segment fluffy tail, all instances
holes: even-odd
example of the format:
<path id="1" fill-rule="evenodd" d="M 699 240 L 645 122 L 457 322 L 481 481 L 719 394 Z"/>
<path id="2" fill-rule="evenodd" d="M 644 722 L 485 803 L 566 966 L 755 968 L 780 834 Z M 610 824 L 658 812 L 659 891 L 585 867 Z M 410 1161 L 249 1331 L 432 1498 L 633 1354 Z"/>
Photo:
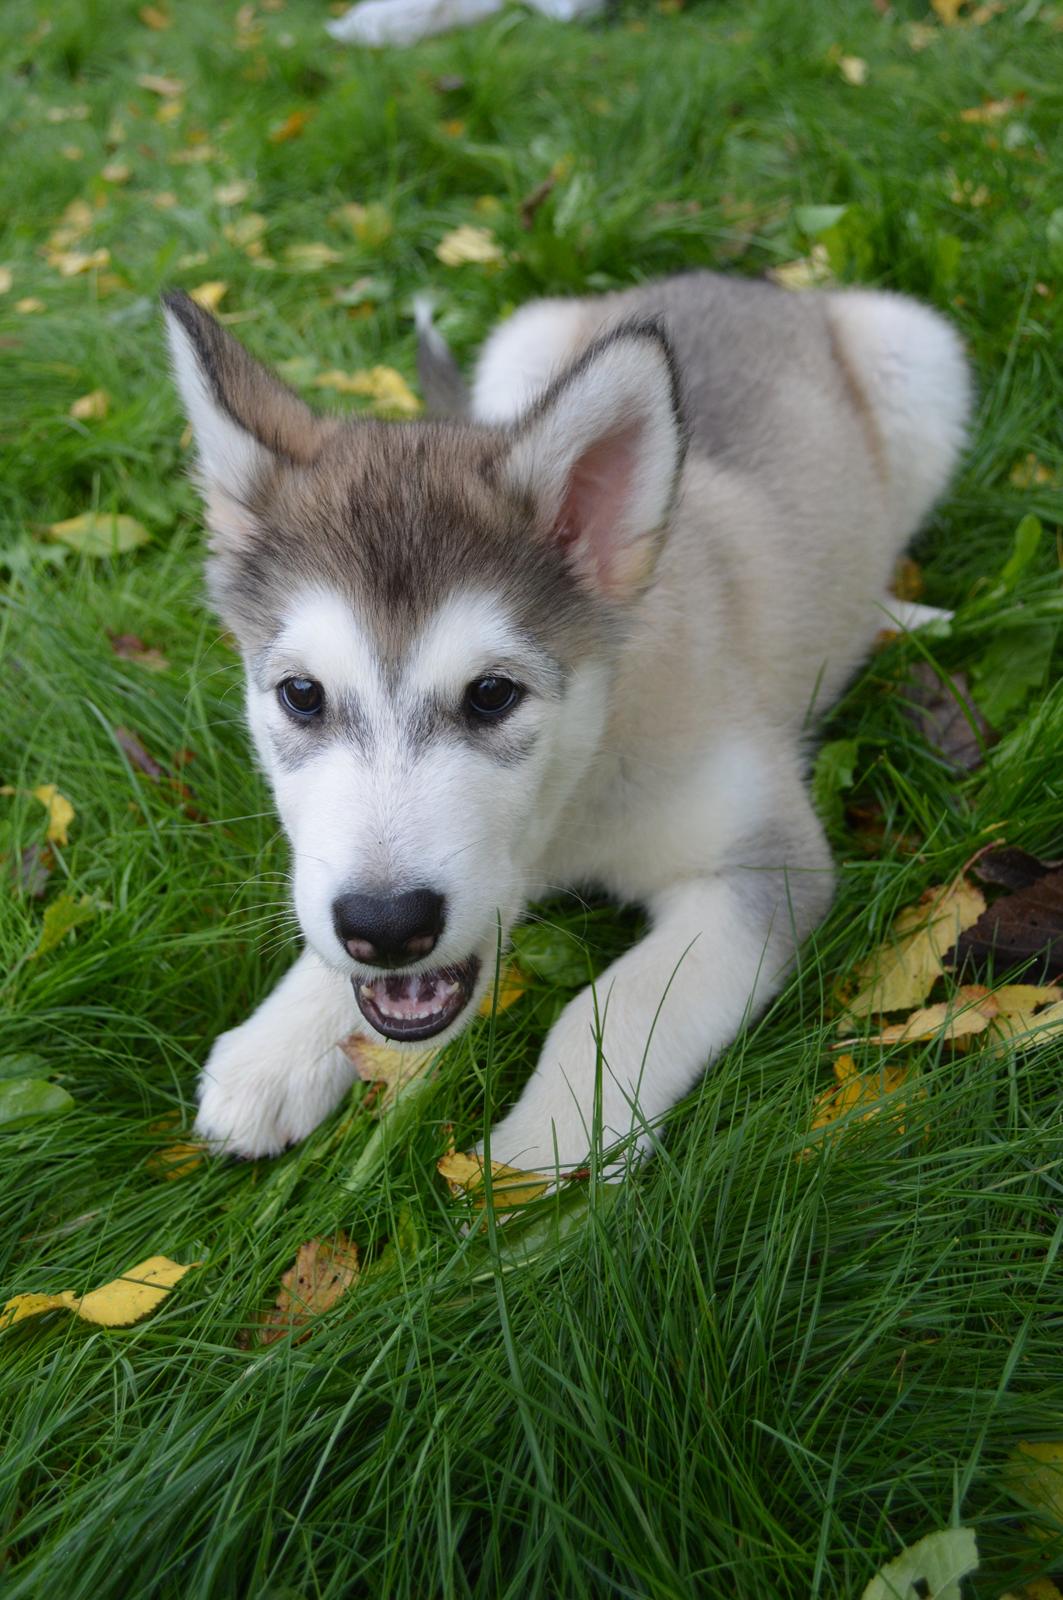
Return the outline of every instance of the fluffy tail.
<path id="1" fill-rule="evenodd" d="M 469 395 L 464 379 L 451 350 L 433 323 L 434 304 L 429 294 L 416 295 L 414 302 L 414 311 L 417 334 L 417 369 L 428 415 L 435 418 L 463 418 L 469 415 Z"/>

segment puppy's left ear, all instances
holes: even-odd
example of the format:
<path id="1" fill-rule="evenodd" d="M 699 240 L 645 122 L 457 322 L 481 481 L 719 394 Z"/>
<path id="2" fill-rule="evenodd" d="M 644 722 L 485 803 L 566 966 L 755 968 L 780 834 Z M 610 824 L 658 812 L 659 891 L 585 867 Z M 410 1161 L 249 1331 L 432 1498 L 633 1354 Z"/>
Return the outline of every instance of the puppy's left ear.
<path id="1" fill-rule="evenodd" d="M 655 324 L 628 324 L 590 347 L 576 365 L 557 379 L 517 427 L 502 468 L 503 482 L 532 503 L 539 535 L 557 541 L 585 584 L 615 602 L 635 597 L 650 580 L 676 492 L 685 444 L 675 365 L 666 339 Z"/>

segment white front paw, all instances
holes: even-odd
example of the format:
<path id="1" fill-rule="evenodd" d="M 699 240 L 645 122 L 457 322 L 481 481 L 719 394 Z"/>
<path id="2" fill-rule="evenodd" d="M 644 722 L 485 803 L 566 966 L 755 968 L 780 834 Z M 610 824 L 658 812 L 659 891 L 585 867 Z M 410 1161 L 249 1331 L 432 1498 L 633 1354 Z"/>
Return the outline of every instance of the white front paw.
<path id="1" fill-rule="evenodd" d="M 315 1058 L 300 1053 L 299 1044 L 255 1017 L 217 1038 L 201 1075 L 198 1089 L 199 1107 L 194 1130 L 221 1153 L 250 1158 L 275 1155 L 307 1136 L 332 1109 L 353 1082 L 353 1068 L 334 1045 Z"/>

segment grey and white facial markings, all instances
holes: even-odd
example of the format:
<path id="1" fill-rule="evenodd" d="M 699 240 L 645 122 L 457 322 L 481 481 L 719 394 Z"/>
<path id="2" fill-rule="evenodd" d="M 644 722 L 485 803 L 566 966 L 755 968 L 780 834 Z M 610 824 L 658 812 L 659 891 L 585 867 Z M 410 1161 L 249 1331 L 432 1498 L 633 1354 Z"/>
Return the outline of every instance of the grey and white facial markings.
<path id="1" fill-rule="evenodd" d="M 552 825 L 598 741 L 606 707 L 606 673 L 597 663 L 562 663 L 522 628 L 499 596 L 477 588 L 456 589 L 398 646 L 393 632 L 387 647 L 367 616 L 359 617 L 350 598 L 320 584 L 297 591 L 272 641 L 256 649 L 248 658 L 248 719 L 293 849 L 295 905 L 304 932 L 323 960 L 369 985 L 379 977 L 337 933 L 334 907 L 345 894 L 393 897 L 428 888 L 446 903 L 442 931 L 426 957 L 399 963 L 409 976 L 478 962 L 478 994 L 492 981 L 497 938 L 517 917 Z M 309 715 L 293 714 L 277 690 L 293 680 L 320 688 L 320 709 Z"/>
<path id="2" fill-rule="evenodd" d="M 315 758 L 330 740 L 344 741 L 368 761 L 390 745 L 400 744 L 413 758 L 433 743 L 460 743 L 500 765 L 512 765 L 531 755 L 540 719 L 537 702 L 557 703 L 563 697 L 569 670 L 511 622 L 494 600 L 471 591 L 450 596 L 399 655 L 383 656 L 370 624 L 359 624 L 348 602 L 324 588 L 303 593 L 277 637 L 254 654 L 249 673 L 256 692 L 277 699 L 282 716 L 270 718 L 269 733 L 279 764 L 292 770 Z"/>

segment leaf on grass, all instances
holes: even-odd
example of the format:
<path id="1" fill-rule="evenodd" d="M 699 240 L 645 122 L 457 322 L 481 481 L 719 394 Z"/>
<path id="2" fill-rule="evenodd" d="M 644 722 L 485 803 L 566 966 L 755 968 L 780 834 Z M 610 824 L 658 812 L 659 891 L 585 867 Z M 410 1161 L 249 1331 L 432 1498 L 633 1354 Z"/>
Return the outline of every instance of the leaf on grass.
<path id="1" fill-rule="evenodd" d="M 937 1038 L 950 1041 L 985 1032 L 1000 1012 L 999 998 L 981 986 L 960 987 L 947 1001 L 918 1009 L 902 1022 L 888 1026 L 878 1033 L 861 1041 L 868 1045 L 893 1045 L 926 1041 Z"/>
<path id="2" fill-rule="evenodd" d="M 1051 1441 L 1019 1442 L 1007 1465 L 1006 1478 L 1009 1489 L 1031 1509 L 1043 1514 L 1055 1522 L 1063 1525 L 1063 1440 Z"/>
<path id="3" fill-rule="evenodd" d="M 972 1529 L 960 1527 L 932 1533 L 909 1546 L 884 1566 L 863 1591 L 861 1600 L 961 1600 L 961 1579 L 978 1570 L 979 1558 L 975 1534 Z"/>
<path id="4" fill-rule="evenodd" d="M 827 742 L 818 751 L 812 774 L 812 792 L 814 805 L 822 819 L 828 824 L 841 825 L 844 814 L 843 792 L 852 787 L 858 758 L 860 741 L 856 739 L 844 739 Z"/>
<path id="5" fill-rule="evenodd" d="M 981 711 L 989 726 L 998 727 L 1027 700 L 1031 693 L 1042 686 L 1050 673 L 1058 629 L 1054 622 L 1005 629 L 995 638 L 971 671 Z"/>
<path id="6" fill-rule="evenodd" d="M 144 4 L 139 8 L 138 13 L 139 20 L 146 26 L 155 31 L 164 31 L 170 28 L 172 24 L 172 19 L 170 15 L 159 7 L 152 4 Z"/>
<path id="7" fill-rule="evenodd" d="M 217 185 L 214 190 L 214 198 L 218 204 L 225 206 L 233 206 L 241 204 L 249 198 L 252 188 L 250 181 L 237 179 L 226 183 Z"/>
<path id="8" fill-rule="evenodd" d="M 282 1276 L 280 1292 L 257 1335 L 259 1344 L 271 1344 L 295 1330 L 301 1330 L 304 1338 L 312 1320 L 333 1307 L 359 1277 L 359 1253 L 356 1245 L 341 1230 L 331 1238 L 315 1238 L 300 1246 L 294 1265 Z"/>
<path id="9" fill-rule="evenodd" d="M 248 251 L 260 243 L 267 229 L 267 219 L 262 213 L 249 212 L 224 225 L 223 234 L 227 241 L 237 248 Z"/>
<path id="10" fill-rule="evenodd" d="M 310 119 L 311 114 L 308 109 L 300 108 L 294 110 L 281 122 L 273 127 L 268 134 L 269 141 L 274 144 L 281 144 L 301 136 Z"/>
<path id="11" fill-rule="evenodd" d="M 422 408 L 420 399 L 414 394 L 401 374 L 392 368 L 380 365 L 366 370 L 349 373 L 334 368 L 312 379 L 312 387 L 327 389 L 339 393 L 363 396 L 371 400 L 376 411 L 383 416 L 406 417 L 418 414 Z"/>
<path id="12" fill-rule="evenodd" d="M 984 758 L 986 745 L 993 739 L 992 731 L 986 719 L 971 698 L 965 675 L 944 673 L 925 660 L 913 666 L 909 682 L 905 687 L 908 698 L 907 707 L 910 717 L 934 751 L 953 769 L 970 771 L 980 766 Z"/>
<path id="13" fill-rule="evenodd" d="M 1014 464 L 1009 473 L 1008 480 L 1011 486 L 1021 490 L 1044 488 L 1058 489 L 1063 487 L 1063 475 L 1042 462 L 1033 452 L 1029 452 Z"/>
<path id="14" fill-rule="evenodd" d="M 30 1052 L 14 1052 L 0 1056 L 0 1080 L 15 1078 L 33 1078 L 44 1079 L 53 1075 L 53 1069 L 43 1057 Z"/>
<path id="15" fill-rule="evenodd" d="M 128 1326 L 140 1320 L 160 1305 L 169 1292 L 196 1263 L 182 1265 L 158 1254 L 133 1267 L 119 1278 L 82 1296 L 69 1289 L 53 1294 L 34 1293 L 17 1295 L 7 1302 L 0 1314 L 0 1328 L 8 1327 L 22 1320 L 51 1310 L 64 1308 L 73 1311 L 79 1318 L 99 1326 L 110 1327 Z"/>
<path id="16" fill-rule="evenodd" d="M 862 87 L 867 83 L 869 75 L 869 69 L 867 61 L 862 58 L 851 55 L 840 55 L 837 63 L 839 72 L 845 82 L 851 86 Z"/>
<path id="17" fill-rule="evenodd" d="M 23 849 L 14 865 L 14 878 L 20 892 L 36 899 L 42 899 L 47 891 L 48 884 L 54 865 L 54 855 L 49 847 L 34 843 L 27 846 Z"/>
<path id="18" fill-rule="evenodd" d="M 65 1114 L 74 1108 L 75 1103 L 71 1095 L 60 1086 L 41 1079 L 27 1076 L 17 1076 L 0 1080 L 0 1128 L 12 1128 L 36 1120 Z"/>
<path id="19" fill-rule="evenodd" d="M 512 930 L 511 938 L 516 958 L 521 968 L 543 982 L 556 987 L 576 988 L 585 985 L 591 976 L 592 968 L 587 947 L 579 938 L 562 927 L 545 922 L 520 924 Z"/>
<path id="20" fill-rule="evenodd" d="M 214 312 L 218 307 L 228 291 L 228 284 L 220 280 L 209 280 L 188 291 L 190 299 L 209 312 Z"/>
<path id="21" fill-rule="evenodd" d="M 47 251 L 48 263 L 55 268 L 63 278 L 83 275 L 106 266 L 110 263 L 110 251 L 103 246 L 92 251 Z"/>
<path id="22" fill-rule="evenodd" d="M 65 544 L 87 557 L 104 557 L 127 552 L 149 541 L 151 536 L 142 523 L 127 515 L 91 511 L 51 525 L 46 530 L 49 539 Z"/>
<path id="23" fill-rule="evenodd" d="M 1025 1051 L 1037 1048 L 1063 1035 L 1063 991 L 1056 985 L 1037 986 L 1013 985 L 995 992 L 999 1003 L 1005 995 L 1009 997 L 1007 1005 L 1001 1004 L 1001 1013 L 992 1024 L 992 1033 L 1001 1045 Z M 1023 995 L 1029 996 L 1025 1004 L 1020 1000 Z"/>
<path id="24" fill-rule="evenodd" d="M 21 299 L 15 303 L 15 312 L 20 315 L 30 315 L 42 313 L 46 310 L 46 303 L 37 296 L 29 296 Z"/>
<path id="25" fill-rule="evenodd" d="M 45 909 L 40 939 L 30 958 L 36 959 L 50 952 L 73 930 L 95 917 L 100 907 L 92 895 L 84 895 L 79 898 L 69 892 L 63 892 Z"/>
<path id="26" fill-rule="evenodd" d="M 294 243 L 286 247 L 283 254 L 285 262 L 290 266 L 300 271 L 309 272 L 319 271 L 342 260 L 342 254 L 324 242 L 307 241 Z"/>
<path id="27" fill-rule="evenodd" d="M 113 653 L 123 659 L 128 660 L 152 672 L 163 672 L 169 669 L 169 662 L 157 648 L 147 646 L 136 634 L 107 634 Z"/>
<path id="28" fill-rule="evenodd" d="M 491 231 L 485 228 L 464 224 L 445 235 L 436 248 L 435 254 L 444 265 L 454 267 L 469 263 L 484 265 L 497 264 L 505 261 L 504 253 Z"/>
<path id="29" fill-rule="evenodd" d="M 490 1017 L 493 1011 L 504 1011 L 517 1002 L 527 990 L 527 979 L 512 962 L 507 962 L 499 975 L 497 999 L 496 1003 L 493 985 L 485 994 L 479 1006 L 479 1014 L 484 1017 Z"/>
<path id="30" fill-rule="evenodd" d="M 953 26 L 958 22 L 960 13 L 967 0 L 931 0 L 931 6 L 934 13 L 940 23 L 945 26 Z"/>
<path id="31" fill-rule="evenodd" d="M 544 1174 L 514 1169 L 502 1163 L 491 1161 L 492 1191 L 497 1200 L 508 1206 L 517 1206 L 526 1204 L 544 1194 L 553 1181 Z M 445 1154 L 437 1163 L 437 1169 L 447 1182 L 452 1195 L 466 1194 L 473 1198 L 482 1206 L 486 1203 L 485 1177 L 482 1159 L 477 1156 L 460 1152 Z"/>
<path id="32" fill-rule="evenodd" d="M 774 266 L 768 270 L 767 276 L 778 285 L 789 290 L 799 291 L 832 282 L 834 277 L 826 244 L 818 243 L 813 246 L 809 256 Z"/>
<path id="33" fill-rule="evenodd" d="M 438 1053 L 436 1048 L 414 1051 L 400 1050 L 370 1040 L 363 1034 L 355 1032 L 340 1042 L 340 1047 L 354 1066 L 361 1080 L 377 1087 L 371 1108 L 380 1114 L 390 1109 L 404 1089 L 411 1083 L 427 1074 Z"/>
<path id="34" fill-rule="evenodd" d="M 13 274 L 10 268 L 5 266 L 0 268 L 0 294 L 7 294 L 11 289 L 13 285 Z"/>
<path id="35" fill-rule="evenodd" d="M 132 169 L 128 163 L 118 160 L 113 160 L 104 165 L 101 171 L 101 177 L 107 182 L 118 185 L 128 183 L 132 175 Z"/>
<path id="36" fill-rule="evenodd" d="M 32 791 L 33 795 L 48 811 L 48 822 L 46 836 L 49 843 L 54 843 L 66 848 L 69 842 L 68 830 L 76 815 L 74 807 L 68 799 L 60 793 L 54 784 L 39 785 Z"/>
<path id="37" fill-rule="evenodd" d="M 977 105 L 960 110 L 959 116 L 962 121 L 969 124 L 987 125 L 1001 121 L 1017 109 L 1018 102 L 1013 98 L 1008 97 L 997 100 L 989 100 Z"/>
<path id="38" fill-rule="evenodd" d="M 178 78 L 146 73 L 138 76 L 135 80 L 138 86 L 145 89 L 161 98 L 173 100 L 185 93 L 186 84 Z"/>
<path id="39" fill-rule="evenodd" d="M 68 415 L 78 421 L 96 421 L 105 419 L 110 410 L 111 398 L 107 391 L 101 388 L 82 395 L 73 402 L 69 408 Z"/>
<path id="40" fill-rule="evenodd" d="M 166 776 L 165 770 L 146 749 L 142 742 L 136 734 L 124 726 L 116 726 L 113 731 L 116 741 L 132 765 L 154 782 Z"/>
<path id="41" fill-rule="evenodd" d="M 1017 1591 L 1009 1590 L 1000 1596 L 1000 1600 L 1063 1600 L 1063 1593 L 1050 1578 L 1040 1577 L 1029 1580 Z"/>
<path id="42" fill-rule="evenodd" d="M 886 1065 L 860 1072 L 851 1054 L 842 1054 L 833 1062 L 833 1072 L 837 1082 L 816 1096 L 810 1128 L 813 1132 L 854 1116 L 861 1122 L 869 1120 L 886 1108 L 885 1101 L 905 1086 L 909 1070 L 904 1065 Z M 889 1108 L 898 1114 L 903 1112 L 908 1100 L 901 1096 Z M 900 1123 L 900 1131 L 904 1133 L 904 1124 Z"/>
<path id="43" fill-rule="evenodd" d="M 353 233 L 360 243 L 369 249 L 379 249 L 392 235 L 394 224 L 388 208 L 380 202 L 365 203 L 349 202 L 340 206 L 330 213 L 330 220 L 347 228 Z"/>
<path id="44" fill-rule="evenodd" d="M 848 1004 L 841 1026 L 847 1028 L 853 1018 L 910 1009 L 923 1003 L 936 980 L 943 974 L 946 954 L 951 951 L 960 935 L 977 921 L 985 909 L 985 898 L 979 889 L 961 876 L 948 885 L 928 889 L 916 904 L 901 911 L 895 919 L 886 942 L 857 968 L 855 976 L 860 989 Z"/>
<path id="45" fill-rule="evenodd" d="M 956 965 L 980 972 L 991 966 L 998 972 L 1033 963 L 1036 979 L 1063 978 L 1063 866 L 1057 866 L 1015 892 L 997 900 L 959 934 L 950 958 Z"/>

